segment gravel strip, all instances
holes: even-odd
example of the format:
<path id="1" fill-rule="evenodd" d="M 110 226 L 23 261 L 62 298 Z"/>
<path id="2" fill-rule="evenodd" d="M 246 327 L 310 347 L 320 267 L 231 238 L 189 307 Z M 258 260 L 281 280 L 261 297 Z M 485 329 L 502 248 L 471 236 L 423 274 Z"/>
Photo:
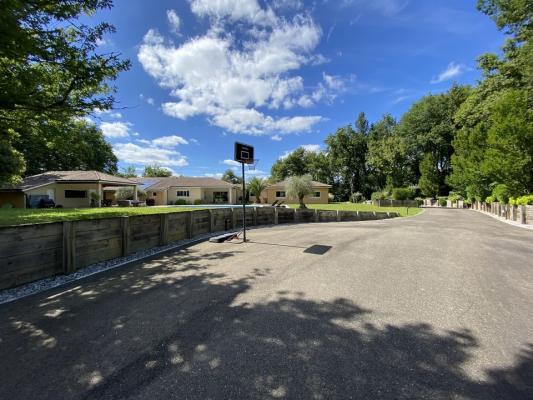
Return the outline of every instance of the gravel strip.
<path id="1" fill-rule="evenodd" d="M 205 241 L 212 237 L 220 235 L 224 233 L 239 232 L 241 229 L 236 229 L 202 235 L 194 238 L 173 242 L 164 246 L 160 246 L 133 253 L 127 256 L 100 262 L 86 267 L 73 273 L 66 275 L 58 275 L 22 285 L 14 288 L 0 290 L 0 304 L 8 303 L 25 297 L 61 286 L 95 274 L 125 265 L 134 261 L 138 261 L 151 256 L 171 250 L 181 248 L 199 242 Z"/>

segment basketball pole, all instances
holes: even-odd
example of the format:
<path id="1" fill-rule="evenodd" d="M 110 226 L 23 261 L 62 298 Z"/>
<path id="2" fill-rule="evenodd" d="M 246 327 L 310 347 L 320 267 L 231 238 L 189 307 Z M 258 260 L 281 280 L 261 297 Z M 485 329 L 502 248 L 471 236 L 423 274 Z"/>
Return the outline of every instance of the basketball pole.
<path id="1" fill-rule="evenodd" d="M 243 216 L 243 242 L 246 242 L 246 215 L 245 196 L 246 191 L 245 186 L 245 166 L 244 168 L 245 163 L 241 161 L 242 169 L 242 196 Z"/>

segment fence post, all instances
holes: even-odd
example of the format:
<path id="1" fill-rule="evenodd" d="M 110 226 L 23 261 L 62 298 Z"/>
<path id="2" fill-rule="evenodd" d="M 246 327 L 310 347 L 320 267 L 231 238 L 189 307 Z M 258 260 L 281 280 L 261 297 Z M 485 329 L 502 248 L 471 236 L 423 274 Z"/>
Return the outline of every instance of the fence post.
<path id="1" fill-rule="evenodd" d="M 274 223 L 276 226 L 279 222 L 278 213 L 279 211 L 277 207 L 274 207 Z"/>
<path id="2" fill-rule="evenodd" d="M 301 211 L 300 213 L 298 209 L 295 209 L 294 212 L 294 222 L 296 223 L 300 222 L 301 218 Z"/>
<path id="3" fill-rule="evenodd" d="M 163 246 L 164 245 L 168 244 L 168 214 L 164 213 L 165 214 L 160 214 L 160 237 L 159 244 Z"/>
<path id="4" fill-rule="evenodd" d="M 236 213 L 235 208 L 232 207 L 231 209 L 232 215 L 232 229 L 236 229 L 237 221 L 237 217 Z"/>
<path id="5" fill-rule="evenodd" d="M 341 215 L 340 210 L 336 210 L 336 220 L 337 222 L 341 222 Z"/>
<path id="6" fill-rule="evenodd" d="M 253 206 L 255 207 L 252 207 L 253 212 L 252 213 L 252 225 L 255 226 L 257 225 L 257 207 Z"/>
<path id="7" fill-rule="evenodd" d="M 75 240 L 74 223 L 71 221 L 64 221 L 63 224 L 63 273 L 69 273 L 75 271 Z"/>
<path id="8" fill-rule="evenodd" d="M 518 207 L 520 207 L 520 222 L 521 224 L 525 224 L 527 223 L 526 216 L 526 206 L 522 205 Z"/>
<path id="9" fill-rule="evenodd" d="M 215 214 L 214 214 L 212 209 L 208 209 L 209 217 L 209 231 L 211 234 L 214 230 L 215 223 L 214 220 Z"/>
<path id="10" fill-rule="evenodd" d="M 186 214 L 188 214 L 187 225 L 187 235 L 189 239 L 192 239 L 193 237 L 193 231 L 194 217 L 193 215 L 194 211 L 190 211 Z"/>
<path id="11" fill-rule="evenodd" d="M 121 217 L 122 242 L 122 256 L 126 256 L 129 254 L 130 248 L 130 238 L 129 221 L 129 217 Z"/>
<path id="12" fill-rule="evenodd" d="M 319 217 L 318 210 L 316 209 L 314 209 L 314 222 L 319 222 Z"/>

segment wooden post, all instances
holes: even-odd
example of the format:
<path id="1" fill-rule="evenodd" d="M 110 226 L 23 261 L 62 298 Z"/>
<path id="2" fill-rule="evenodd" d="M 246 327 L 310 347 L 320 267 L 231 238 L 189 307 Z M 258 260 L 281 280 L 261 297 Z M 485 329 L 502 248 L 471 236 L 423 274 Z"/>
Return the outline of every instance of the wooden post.
<path id="1" fill-rule="evenodd" d="M 316 209 L 314 209 L 314 222 L 317 222 L 315 223 L 319 222 L 319 217 L 318 210 Z"/>
<path id="2" fill-rule="evenodd" d="M 252 220 L 252 224 L 253 226 L 257 226 L 257 207 L 253 207 L 252 210 L 253 210 L 252 217 L 253 217 Z"/>
<path id="3" fill-rule="evenodd" d="M 527 223 L 526 216 L 526 206 L 522 205 L 518 207 L 520 207 L 520 222 L 521 224 L 525 224 Z"/>
<path id="4" fill-rule="evenodd" d="M 336 218 L 337 222 L 341 222 L 341 215 L 340 210 L 336 210 Z"/>
<path id="5" fill-rule="evenodd" d="M 160 238 L 159 243 L 162 247 L 163 246 L 168 244 L 168 214 L 160 214 Z"/>
<path id="6" fill-rule="evenodd" d="M 187 235 L 189 239 L 192 239 L 193 237 L 194 215 L 194 211 L 190 211 L 188 212 L 187 229 Z"/>
<path id="7" fill-rule="evenodd" d="M 209 217 L 208 216 L 209 222 L 209 232 L 212 233 L 214 229 L 215 224 L 214 221 L 214 214 L 212 209 L 208 209 Z"/>
<path id="8" fill-rule="evenodd" d="M 237 225 L 237 214 L 235 208 L 231 208 L 232 214 L 232 229 L 236 229 Z"/>
<path id="9" fill-rule="evenodd" d="M 74 223 L 71 221 L 64 221 L 63 224 L 63 272 L 66 273 L 74 272 L 76 267 L 75 264 L 75 240 Z"/>
<path id="10" fill-rule="evenodd" d="M 300 209 L 295 209 L 294 212 L 294 222 L 298 223 L 299 221 L 300 223 L 301 217 L 301 211 L 298 210 Z"/>
<path id="11" fill-rule="evenodd" d="M 121 221 L 122 239 L 122 256 L 126 256 L 129 254 L 130 250 L 130 236 L 129 221 L 129 217 L 122 217 Z"/>
<path id="12" fill-rule="evenodd" d="M 274 207 L 274 223 L 276 226 L 279 222 L 278 213 L 279 211 L 277 207 Z"/>

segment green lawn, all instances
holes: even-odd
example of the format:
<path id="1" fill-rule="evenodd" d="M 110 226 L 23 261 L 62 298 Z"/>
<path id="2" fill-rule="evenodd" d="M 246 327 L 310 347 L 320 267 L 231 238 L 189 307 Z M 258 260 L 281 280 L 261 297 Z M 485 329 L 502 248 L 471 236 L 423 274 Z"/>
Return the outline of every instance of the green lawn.
<path id="1" fill-rule="evenodd" d="M 79 220 L 103 218 L 109 217 L 126 216 L 155 214 L 190 211 L 200 209 L 198 208 L 168 207 L 110 207 L 108 208 L 94 208 L 72 209 L 0 209 L 0 226 L 34 223 L 53 222 L 71 220 Z"/>
<path id="2" fill-rule="evenodd" d="M 398 212 L 402 217 L 407 216 L 415 215 L 421 212 L 423 210 L 420 208 L 394 207 L 380 207 L 368 204 L 363 204 L 351 203 L 347 202 L 345 203 L 315 204 L 307 204 L 308 208 L 316 209 L 329 210 L 360 211 L 370 211 L 393 212 Z M 297 208 L 299 204 L 288 204 L 292 208 Z"/>

